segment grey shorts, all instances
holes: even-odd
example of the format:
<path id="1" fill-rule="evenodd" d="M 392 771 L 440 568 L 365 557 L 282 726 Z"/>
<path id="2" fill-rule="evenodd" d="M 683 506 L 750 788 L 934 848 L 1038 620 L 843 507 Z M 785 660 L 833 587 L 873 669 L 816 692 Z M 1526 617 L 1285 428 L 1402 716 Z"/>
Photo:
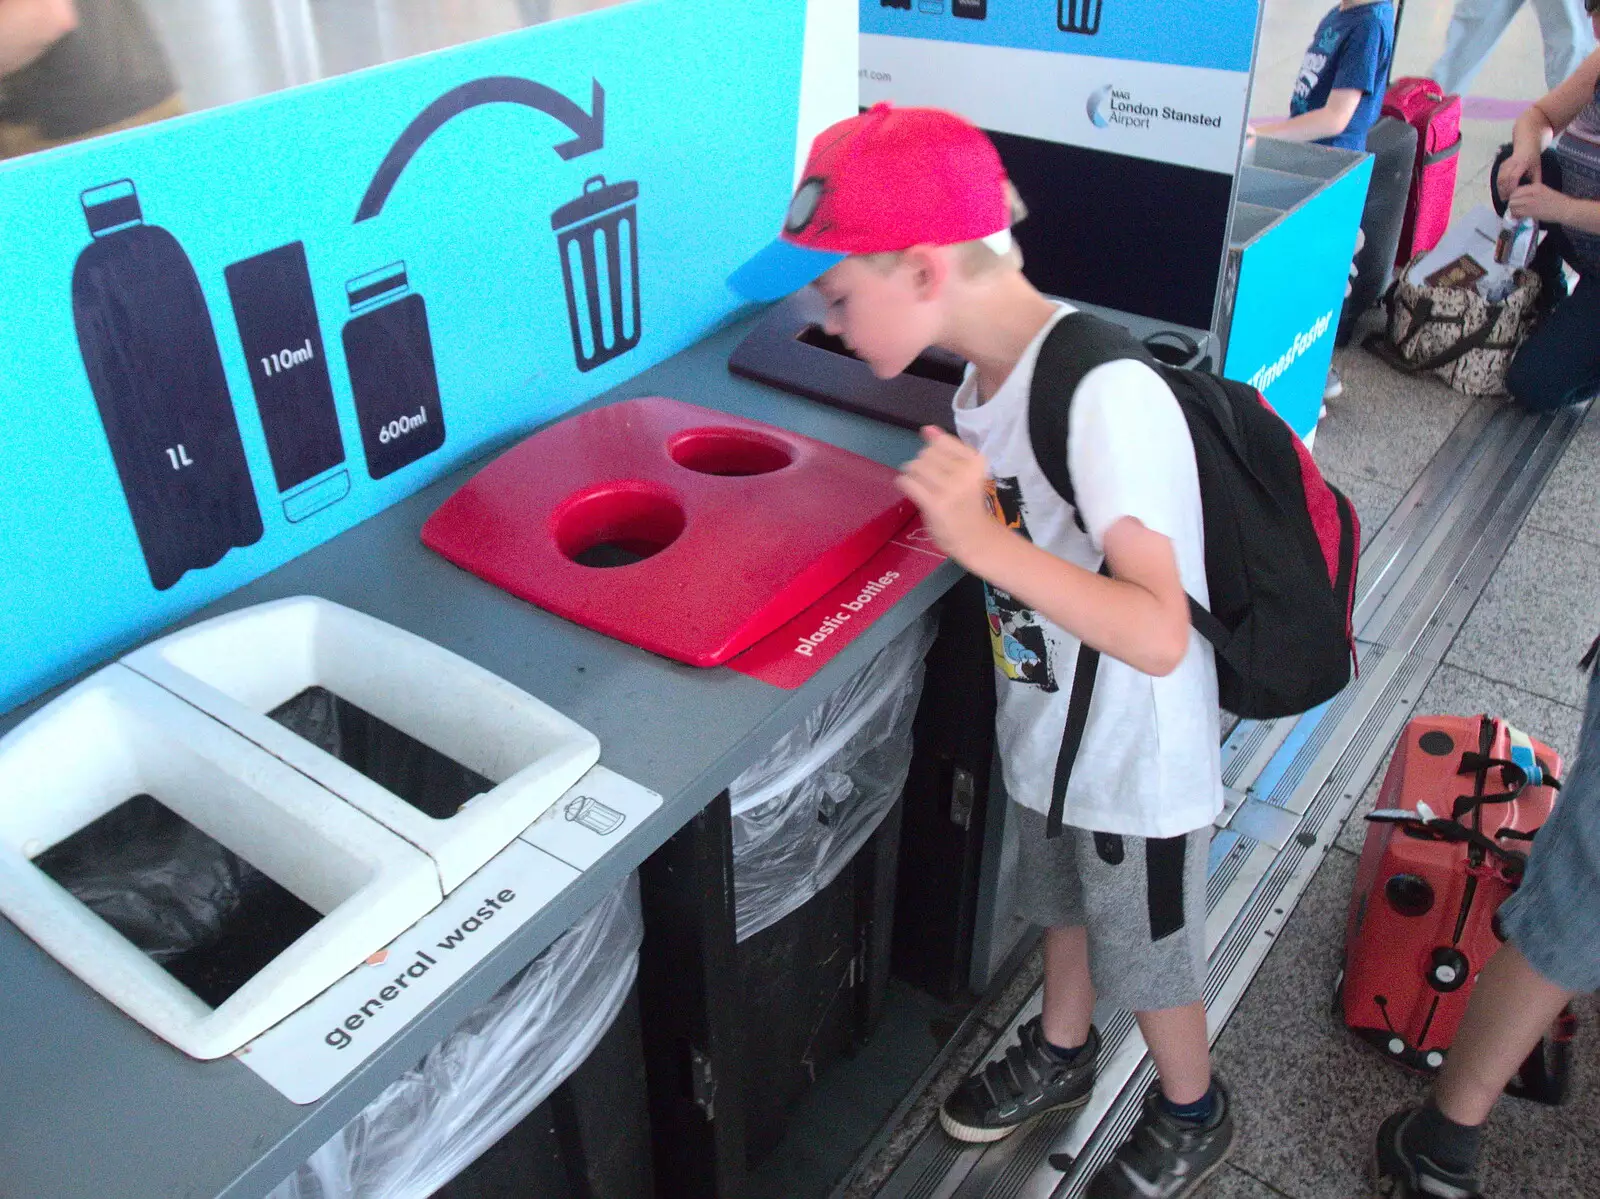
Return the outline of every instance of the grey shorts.
<path id="1" fill-rule="evenodd" d="M 1082 926 L 1087 932 L 1091 976 L 1098 998 L 1137 1013 L 1183 1006 L 1202 1000 L 1205 962 L 1206 877 L 1211 831 L 1209 826 L 1178 837 L 1156 839 L 1099 833 L 1068 827 L 1054 840 L 1046 838 L 1046 817 L 1015 803 L 1011 807 L 1021 835 L 1016 904 L 1020 916 L 1042 927 Z"/>
<path id="2" fill-rule="evenodd" d="M 1540 975 L 1564 989 L 1580 993 L 1600 990 L 1600 677 L 1591 680 L 1579 746 L 1550 819 L 1536 835 L 1523 884 L 1500 908 L 1501 923 L 1508 937 Z"/>

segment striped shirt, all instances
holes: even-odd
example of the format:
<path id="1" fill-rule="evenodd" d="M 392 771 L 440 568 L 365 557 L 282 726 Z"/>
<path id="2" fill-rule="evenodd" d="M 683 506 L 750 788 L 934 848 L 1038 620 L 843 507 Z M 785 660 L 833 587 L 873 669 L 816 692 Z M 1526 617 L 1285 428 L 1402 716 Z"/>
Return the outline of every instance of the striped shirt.
<path id="1" fill-rule="evenodd" d="M 1564 130 L 1553 146 L 1562 167 L 1561 189 L 1564 194 L 1583 200 L 1600 200 L 1600 84 L 1597 84 L 1595 96 Z M 1581 273 L 1600 272 L 1600 235 L 1564 227 L 1578 261 L 1574 264 Z"/>

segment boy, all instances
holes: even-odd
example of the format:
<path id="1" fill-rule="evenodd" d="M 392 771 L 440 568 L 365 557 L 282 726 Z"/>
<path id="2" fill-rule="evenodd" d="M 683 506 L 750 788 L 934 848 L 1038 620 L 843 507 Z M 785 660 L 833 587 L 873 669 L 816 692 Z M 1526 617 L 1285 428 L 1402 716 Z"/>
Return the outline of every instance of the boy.
<path id="1" fill-rule="evenodd" d="M 1580 995 L 1600 991 L 1600 861 L 1600 674 L 1591 677 L 1577 756 L 1551 818 L 1538 833 L 1521 887 L 1501 907 L 1498 917 L 1507 941 L 1481 970 L 1455 1041 L 1426 1104 L 1393 1113 L 1378 1130 L 1374 1161 L 1378 1193 L 1396 1199 L 1478 1199 L 1477 1169 L 1482 1128 L 1500 1094 L 1565 1006 Z M 1600 647 L 1598 639 L 1583 663 L 1593 669 Z"/>
<path id="2" fill-rule="evenodd" d="M 1250 126 L 1249 134 L 1291 141 L 1307 141 L 1359 151 L 1365 150 L 1368 133 L 1379 118 L 1393 57 L 1395 12 L 1390 0 L 1343 0 L 1321 20 L 1303 59 L 1291 101 L 1291 116 L 1285 120 Z M 1330 368 L 1323 400 L 1333 400 L 1343 393 L 1343 384 L 1336 370 Z"/>
<path id="3" fill-rule="evenodd" d="M 1360 151 L 1365 149 L 1367 134 L 1380 116 L 1394 49 L 1394 9 L 1390 0 L 1343 0 L 1321 20 L 1303 59 L 1291 101 L 1289 119 L 1252 126 L 1252 134 L 1293 141 L 1308 141 Z"/>
<path id="4" fill-rule="evenodd" d="M 1161 1076 L 1130 1139 L 1090 1185 L 1094 1199 L 1188 1196 L 1219 1166 L 1234 1137 L 1228 1092 L 1212 1080 L 1203 1002 L 1205 879 L 1210 825 L 1222 809 L 1216 674 L 1210 646 L 1189 628 L 1186 594 L 1207 602 L 1199 489 L 1192 444 L 1175 398 L 1154 370 L 1128 359 L 1090 370 L 1072 396 L 1069 458 L 1079 504 L 1075 513 L 1043 477 L 1030 449 L 1028 409 L 1034 363 L 1047 332 L 1071 309 L 1044 297 L 1025 279 L 1010 241 L 1012 194 L 998 155 L 984 134 L 949 112 L 879 106 L 818 136 L 779 241 L 738 271 L 730 283 L 751 298 L 772 298 L 811 282 L 827 302 L 826 326 L 884 379 L 898 374 L 931 344 L 952 350 L 971 364 L 954 402 L 959 439 L 929 428 L 924 451 L 900 478 L 944 552 L 986 581 L 1000 693 L 997 733 L 1006 785 L 1021 824 L 1020 905 L 1024 916 L 1046 928 L 1044 1007 L 1002 1059 L 970 1077 L 943 1106 L 942 1123 L 951 1135 L 970 1142 L 994 1141 L 1043 1111 L 1080 1109 L 1091 1096 L 1099 1038 L 1090 1021 L 1097 997 L 1134 1010 Z M 1095 695 L 1066 798 L 1063 835 L 1047 838 L 1046 823 L 1077 654 L 1082 643 L 1102 651 Z"/>

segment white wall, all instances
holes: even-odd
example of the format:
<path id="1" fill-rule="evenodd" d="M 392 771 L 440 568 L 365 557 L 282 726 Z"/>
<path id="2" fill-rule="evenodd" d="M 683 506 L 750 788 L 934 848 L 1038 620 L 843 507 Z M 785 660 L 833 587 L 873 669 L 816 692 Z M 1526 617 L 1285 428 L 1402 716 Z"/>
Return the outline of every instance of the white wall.
<path id="1" fill-rule="evenodd" d="M 807 0 L 808 6 L 799 114 L 795 176 L 797 184 L 813 137 L 830 125 L 855 114 L 859 104 L 859 0 Z"/>

